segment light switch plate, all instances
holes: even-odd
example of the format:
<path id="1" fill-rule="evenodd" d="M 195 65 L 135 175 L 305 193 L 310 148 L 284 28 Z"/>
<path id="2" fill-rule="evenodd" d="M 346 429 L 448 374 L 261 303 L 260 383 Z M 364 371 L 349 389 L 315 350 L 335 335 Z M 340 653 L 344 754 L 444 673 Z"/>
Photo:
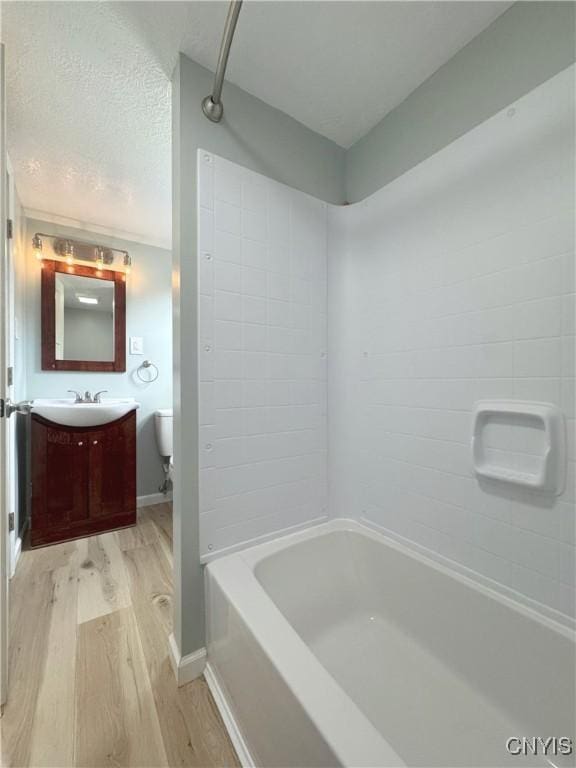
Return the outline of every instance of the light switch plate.
<path id="1" fill-rule="evenodd" d="M 139 337 L 131 336 L 130 339 L 130 354 L 135 355 L 144 355 L 143 337 Z"/>

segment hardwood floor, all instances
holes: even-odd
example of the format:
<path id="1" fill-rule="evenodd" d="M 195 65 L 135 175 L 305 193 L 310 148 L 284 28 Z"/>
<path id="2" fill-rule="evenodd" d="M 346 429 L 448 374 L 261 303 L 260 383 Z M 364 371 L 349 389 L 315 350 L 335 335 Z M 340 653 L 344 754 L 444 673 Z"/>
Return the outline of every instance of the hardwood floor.
<path id="1" fill-rule="evenodd" d="M 167 503 L 141 509 L 136 527 L 22 553 L 16 575 L 11 583 L 9 699 L 0 722 L 1 766 L 64 767 L 78 766 L 96 768 L 128 766 L 138 768 L 168 766 L 236 766 L 240 765 L 203 678 L 178 690 L 168 655 L 167 637 L 171 630 L 172 567 L 171 562 L 171 508 Z"/>

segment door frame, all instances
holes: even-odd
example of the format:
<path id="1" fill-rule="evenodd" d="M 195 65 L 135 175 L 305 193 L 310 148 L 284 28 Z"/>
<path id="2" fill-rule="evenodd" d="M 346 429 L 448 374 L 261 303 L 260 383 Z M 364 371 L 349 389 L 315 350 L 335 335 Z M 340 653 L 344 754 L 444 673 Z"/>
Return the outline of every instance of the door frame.
<path id="1" fill-rule="evenodd" d="M 5 353 L 6 354 L 5 365 L 12 368 L 12 383 L 6 382 L 6 397 L 13 401 L 17 398 L 15 381 L 16 367 L 15 363 L 17 338 L 15 308 L 16 288 L 15 250 L 19 233 L 15 228 L 18 223 L 16 216 L 16 203 L 17 195 L 13 170 L 10 159 L 5 153 L 6 201 L 5 219 L 12 222 L 11 238 L 4 233 L 6 250 L 4 279 L 6 290 L 2 297 L 6 308 L 4 324 L 7 334 Z M 15 415 L 10 419 L 6 419 L 6 450 L 8 506 L 6 512 L 6 516 L 12 513 L 16 524 L 11 532 L 8 525 L 9 551 L 7 565 L 9 580 L 13 577 L 21 550 L 19 506 L 17 463 L 17 416 Z"/>
<path id="2" fill-rule="evenodd" d="M 8 574 L 9 552 L 8 520 L 9 498 L 9 476 L 7 460 L 7 420 L 2 413 L 0 420 L 0 706 L 4 705 L 7 697 L 8 677 Z M 0 43 L 0 220 L 0 394 L 3 401 L 7 399 L 7 371 L 6 364 L 9 339 L 7 325 L 8 314 L 7 299 L 7 260 L 6 237 L 7 204 L 6 199 L 6 121 L 5 98 L 5 46 Z"/>

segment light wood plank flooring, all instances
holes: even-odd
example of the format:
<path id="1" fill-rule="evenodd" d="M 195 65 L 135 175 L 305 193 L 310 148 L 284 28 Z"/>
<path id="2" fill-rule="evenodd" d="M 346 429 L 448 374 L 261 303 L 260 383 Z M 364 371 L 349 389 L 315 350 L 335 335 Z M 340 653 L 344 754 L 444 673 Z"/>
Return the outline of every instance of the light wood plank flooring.
<path id="1" fill-rule="evenodd" d="M 178 690 L 170 664 L 167 641 L 171 629 L 172 569 L 172 523 L 169 503 L 141 509 L 137 527 L 40 549 L 24 551 L 11 586 L 9 699 L 0 722 L 1 766 L 65 767 L 78 766 L 96 768 L 128 766 L 135 768 L 170 766 L 219 767 L 240 765 L 203 678 Z"/>

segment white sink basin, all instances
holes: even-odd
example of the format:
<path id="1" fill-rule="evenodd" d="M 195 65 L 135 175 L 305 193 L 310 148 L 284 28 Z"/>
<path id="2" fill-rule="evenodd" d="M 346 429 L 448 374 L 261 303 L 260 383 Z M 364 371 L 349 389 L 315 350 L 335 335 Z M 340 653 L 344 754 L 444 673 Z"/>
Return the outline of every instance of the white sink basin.
<path id="1" fill-rule="evenodd" d="M 79 427 L 90 427 L 105 424 L 119 419 L 130 411 L 139 409 L 139 403 L 132 398 L 102 398 L 101 403 L 76 403 L 71 399 L 34 399 L 31 408 L 31 412 L 60 425 Z"/>

